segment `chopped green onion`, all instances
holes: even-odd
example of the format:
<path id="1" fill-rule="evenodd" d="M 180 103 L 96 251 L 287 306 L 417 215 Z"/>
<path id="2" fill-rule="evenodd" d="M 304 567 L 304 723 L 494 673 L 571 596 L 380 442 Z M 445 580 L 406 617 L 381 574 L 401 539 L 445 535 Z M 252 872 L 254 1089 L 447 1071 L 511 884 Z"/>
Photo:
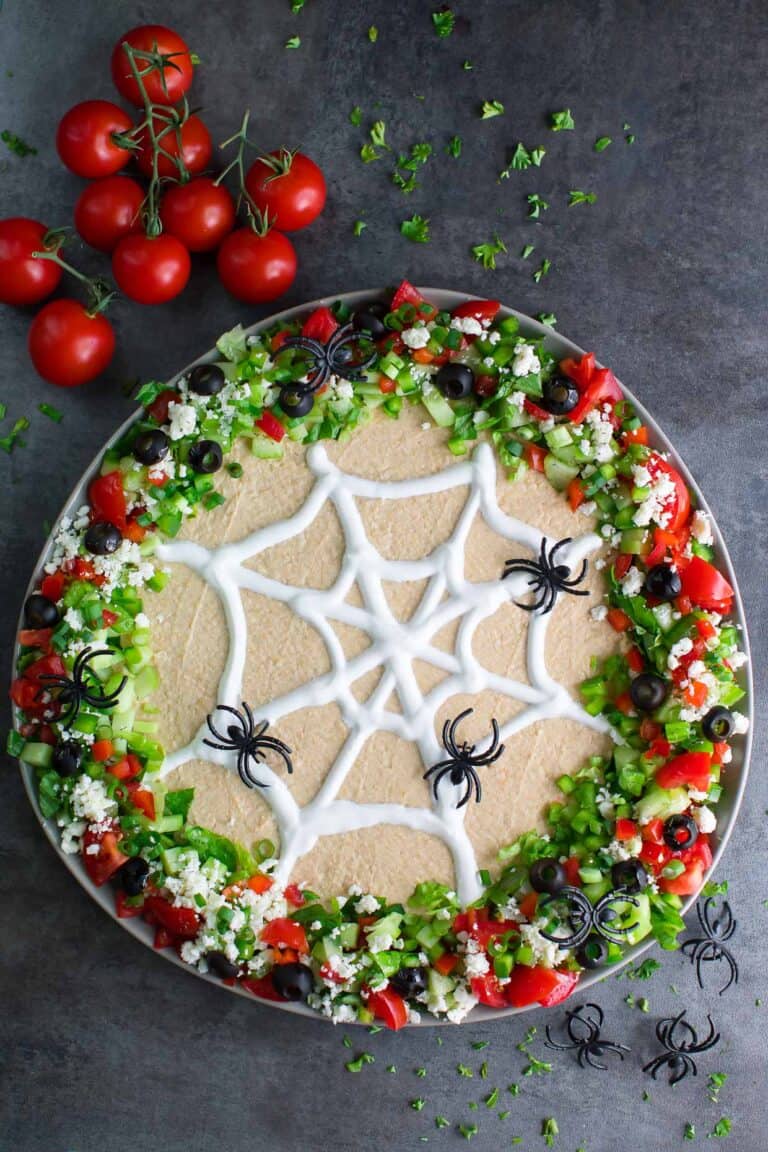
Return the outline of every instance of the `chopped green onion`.
<path id="1" fill-rule="evenodd" d="M 612 138 L 608 136 L 602 136 L 597 138 L 594 144 L 594 150 L 599 153 L 607 149 L 612 143 Z"/>
<path id="2" fill-rule="evenodd" d="M 46 402 L 41 402 L 38 406 L 38 410 L 44 415 L 54 422 L 59 424 L 63 419 L 63 413 L 51 405 Z"/>

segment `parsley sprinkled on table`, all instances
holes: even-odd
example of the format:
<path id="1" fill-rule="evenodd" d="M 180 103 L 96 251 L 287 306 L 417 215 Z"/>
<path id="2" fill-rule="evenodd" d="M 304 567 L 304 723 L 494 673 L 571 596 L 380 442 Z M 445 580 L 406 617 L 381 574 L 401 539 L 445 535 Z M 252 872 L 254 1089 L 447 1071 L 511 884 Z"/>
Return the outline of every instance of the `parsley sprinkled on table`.
<path id="1" fill-rule="evenodd" d="M 504 243 L 496 233 L 493 240 L 472 246 L 472 253 L 475 260 L 482 264 L 485 269 L 496 270 L 496 256 L 501 253 L 506 253 L 507 249 Z"/>
<path id="2" fill-rule="evenodd" d="M 548 274 L 552 266 L 551 262 L 548 258 L 544 258 L 539 267 L 533 274 L 533 278 L 536 283 L 540 282 L 542 278 Z"/>
<path id="3" fill-rule="evenodd" d="M 504 106 L 499 100 L 494 100 L 492 101 L 484 101 L 481 107 L 481 119 L 487 119 L 491 118 L 504 114 Z"/>
<path id="4" fill-rule="evenodd" d="M 449 7 L 445 6 L 438 10 L 431 13 L 431 17 L 434 30 L 438 37 L 443 38 L 450 36 L 454 29 L 456 17 L 454 12 Z"/>
<path id="5" fill-rule="evenodd" d="M 580 190 L 569 190 L 569 207 L 584 203 L 588 204 L 592 204 L 596 202 L 597 196 L 595 192 L 587 192 Z"/>
<path id="6" fill-rule="evenodd" d="M 600 153 L 606 150 L 613 142 L 611 137 L 607 136 L 602 136 L 596 139 L 593 147 L 596 152 Z"/>
<path id="7" fill-rule="evenodd" d="M 368 29 L 367 34 L 368 38 L 371 43 L 375 43 L 378 39 L 378 29 L 375 25 L 371 25 Z"/>
<path id="8" fill-rule="evenodd" d="M 549 203 L 544 200 L 539 194 L 535 193 L 527 194 L 527 202 L 529 206 L 528 219 L 539 219 L 541 212 L 549 210 Z"/>
<path id="9" fill-rule="evenodd" d="M 563 110 L 552 112 L 550 119 L 550 127 L 553 132 L 574 130 L 575 126 L 575 122 L 569 108 Z"/>
<path id="10" fill-rule="evenodd" d="M 353 235 L 358 238 L 366 228 L 367 224 L 362 220 L 355 220 L 353 227 Z"/>
<path id="11" fill-rule="evenodd" d="M 462 150 L 462 140 L 460 136 L 453 135 L 446 146 L 446 153 L 454 158 L 459 158 Z"/>
<path id="12" fill-rule="evenodd" d="M 289 38 L 285 43 L 285 49 L 298 49 L 301 45 L 301 38 L 295 35 Z"/>
<path id="13" fill-rule="evenodd" d="M 29 156 L 37 154 L 37 149 L 29 144 L 17 134 L 5 129 L 0 134 L 0 139 L 13 154 L 23 159 Z"/>
<path id="14" fill-rule="evenodd" d="M 430 239 L 429 220 L 415 213 L 411 218 L 401 222 L 400 231 L 406 238 L 415 243 L 428 243 Z"/>

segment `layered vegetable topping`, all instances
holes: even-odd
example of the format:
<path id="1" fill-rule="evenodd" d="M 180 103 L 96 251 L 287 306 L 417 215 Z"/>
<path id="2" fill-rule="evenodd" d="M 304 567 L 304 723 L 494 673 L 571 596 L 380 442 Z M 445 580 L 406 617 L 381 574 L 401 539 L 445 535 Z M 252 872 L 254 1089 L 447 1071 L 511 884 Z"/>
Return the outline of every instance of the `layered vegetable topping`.
<path id="1" fill-rule="evenodd" d="M 107 451 L 82 507 L 59 522 L 44 570 L 25 606 L 12 694 L 17 716 L 8 749 L 36 772 L 41 813 L 60 827 L 62 851 L 77 856 L 94 884 L 113 883 L 118 917 L 140 917 L 154 928 L 156 948 L 172 947 L 190 964 L 266 999 L 305 1001 L 335 1021 L 378 1021 L 395 1030 L 427 1010 L 457 1023 L 478 1003 L 496 1007 L 557 1004 L 572 992 L 582 970 L 619 962 L 624 948 L 652 934 L 664 948 L 675 948 L 684 898 L 697 892 L 712 861 L 710 838 L 731 754 L 731 738 L 745 733 L 747 721 L 735 708 L 744 693 L 735 676 L 745 659 L 731 614 L 734 592 L 714 562 L 711 527 L 667 457 L 658 451 L 609 370 L 598 366 L 593 354 L 557 362 L 540 338 L 525 337 L 496 301 L 472 301 L 442 312 L 404 281 L 389 302 L 373 301 L 353 315 L 341 304 L 248 338 L 239 327 L 220 338 L 218 361 L 199 365 L 171 387 L 152 382 L 141 388 L 142 415 Z M 245 441 L 258 459 L 280 459 L 287 443 L 346 438 L 377 411 L 395 419 L 405 405 L 422 405 L 430 422 L 446 430 L 448 450 L 460 457 L 483 435 L 491 440 L 511 483 L 530 470 L 542 472 L 576 512 L 595 519 L 608 548 L 605 602 L 591 609 L 594 620 L 616 630 L 618 649 L 580 687 L 585 708 L 606 718 L 617 736 L 613 751 L 556 780 L 561 798 L 545 810 L 547 832 L 530 831 L 501 851 L 496 875 L 482 874 L 482 900 L 465 909 L 445 885 L 424 881 L 403 905 L 354 889 L 329 901 L 293 884 L 282 890 L 273 879 L 278 847 L 267 841 L 247 848 L 190 820 L 193 789 L 168 790 L 155 776 L 164 759 L 153 695 L 159 684 L 145 602 L 169 577 L 153 558 L 157 541 L 178 535 L 186 519 L 223 503 L 219 474 L 242 475 L 242 464 L 228 458 L 236 441 Z"/>

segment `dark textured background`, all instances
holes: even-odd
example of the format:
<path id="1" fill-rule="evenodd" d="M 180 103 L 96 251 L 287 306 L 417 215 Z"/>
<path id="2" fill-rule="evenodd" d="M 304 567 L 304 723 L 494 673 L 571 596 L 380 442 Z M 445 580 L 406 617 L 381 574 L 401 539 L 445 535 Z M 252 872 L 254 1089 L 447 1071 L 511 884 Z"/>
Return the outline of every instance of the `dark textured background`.
<path id="1" fill-rule="evenodd" d="M 291 16 L 289 0 L 142 4 L 129 0 L 6 0 L 0 16 L 0 122 L 38 146 L 38 157 L 2 157 L 0 211 L 66 224 L 81 182 L 61 169 L 52 144 L 56 120 L 69 105 L 87 97 L 111 97 L 108 54 L 120 32 L 147 19 L 174 24 L 203 59 L 194 93 L 217 140 L 233 132 L 245 104 L 252 108 L 254 134 L 267 146 L 302 145 L 322 164 L 329 177 L 329 205 L 320 223 L 296 240 L 302 266 L 286 304 L 345 289 L 391 283 L 404 274 L 416 281 L 496 295 L 525 312 L 555 311 L 561 331 L 600 354 L 654 411 L 698 478 L 724 529 L 753 625 L 755 668 L 765 666 L 765 427 L 767 163 L 765 5 L 759 2 L 553 2 L 455 2 L 465 19 L 449 41 L 432 35 L 428 0 L 391 0 L 387 5 L 309 0 L 302 16 Z M 634 1054 L 615 1073 L 580 1072 L 568 1056 L 557 1056 L 551 1076 L 520 1078 L 525 1058 L 515 1049 L 529 1023 L 539 1027 L 533 1050 L 540 1054 L 543 1012 L 486 1027 L 353 1037 L 353 1054 L 342 1046 L 342 1031 L 242 1002 L 181 973 L 131 940 L 79 888 L 44 841 L 10 762 L 0 776 L 0 991 L 0 1147 L 3 1152 L 220 1152 L 338 1148 L 344 1150 L 463 1146 L 456 1130 L 435 1131 L 434 1114 L 479 1125 L 474 1150 L 504 1149 L 519 1134 L 524 1149 L 542 1149 L 541 1121 L 553 1115 L 560 1124 L 557 1149 L 608 1152 L 628 1146 L 650 1152 L 681 1148 L 684 1121 L 696 1117 L 699 1144 L 724 1112 L 735 1120 L 729 1148 L 753 1152 L 765 1148 L 765 1018 L 766 925 L 764 873 L 765 743 L 759 736 L 745 809 L 722 864 L 739 918 L 740 983 L 721 1000 L 698 993 L 685 958 L 673 954 L 647 985 L 611 979 L 597 990 L 610 1038 L 630 1042 Z M 105 380 L 66 395 L 36 380 L 24 350 L 30 315 L 0 309 L 1 398 L 12 416 L 33 415 L 27 447 L 0 459 L 0 632 L 6 665 L 19 598 L 50 521 L 100 444 L 132 409 L 120 389 L 131 377 L 167 376 L 212 344 L 219 331 L 256 315 L 227 297 L 202 260 L 183 299 L 156 311 L 125 303 L 115 309 L 121 347 Z M 653 1020 L 685 1005 L 700 1024 L 710 1010 L 724 1033 L 721 1048 L 701 1061 L 700 1076 L 673 1091 L 642 1076 L 641 1065 L 654 1052 Z M 386 164 L 363 166 L 356 155 L 363 134 L 346 121 L 354 103 L 387 122 L 389 136 L 398 146 L 429 138 L 438 152 L 410 200 L 388 183 Z M 549 148 L 543 167 L 497 185 L 496 176 L 517 139 Z M 472 261 L 467 249 L 498 229 L 510 249 L 494 276 Z M 432 218 L 432 244 L 416 248 L 398 234 L 398 222 L 415 211 Z M 540 227 L 524 220 L 524 193 L 536 190 L 553 204 Z M 577 131 L 555 135 L 547 130 L 547 111 L 568 105 Z M 498 1085 L 509 1117 L 467 1107 Z M 345 1072 L 343 1062 L 365 1046 L 377 1057 L 358 1077 Z M 707 1101 L 706 1073 L 729 1072 L 719 1105 Z M 477 113 L 482 99 L 502 99 L 507 115 L 484 123 Z M 565 208 L 569 188 L 596 190 L 597 205 Z M 66 412 L 60 430 L 35 413 L 44 398 Z M 540 286 L 531 282 L 532 263 L 546 254 L 555 266 Z M 460 162 L 440 154 L 454 131 L 466 141 Z M 651 1001 L 648 1016 L 622 1003 L 628 990 Z M 602 133 L 616 141 L 602 156 L 590 149 Z M 538 247 L 529 265 L 517 256 L 528 240 Z M 633 148 L 622 142 L 625 119 L 638 137 Z M 356 217 L 369 222 L 362 239 L 350 235 Z M 474 1067 L 474 1079 L 458 1078 L 458 1061 Z M 301 50 L 284 51 L 285 39 L 299 33 Z M 365 38 L 371 22 L 381 29 L 377 45 Z M 515 1100 L 504 1089 L 518 1079 L 523 1087 Z M 419 1095 L 428 1101 L 420 1113 L 408 1106 Z M 469 1045 L 482 1038 L 491 1043 L 481 1054 Z"/>

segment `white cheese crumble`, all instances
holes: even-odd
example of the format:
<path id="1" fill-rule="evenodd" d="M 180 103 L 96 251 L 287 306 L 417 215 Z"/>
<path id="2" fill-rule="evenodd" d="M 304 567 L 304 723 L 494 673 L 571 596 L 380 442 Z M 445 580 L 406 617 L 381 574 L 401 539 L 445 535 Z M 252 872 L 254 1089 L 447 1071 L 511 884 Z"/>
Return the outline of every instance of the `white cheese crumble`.
<path id="1" fill-rule="evenodd" d="M 541 367 L 539 359 L 534 348 L 527 344 L 518 344 L 515 348 L 515 354 L 512 363 L 512 372 L 515 377 L 524 377 L 530 374 L 539 372 Z"/>
<path id="2" fill-rule="evenodd" d="M 707 514 L 698 509 L 693 516 L 691 524 L 691 534 L 701 545 L 710 545 L 713 541 L 713 536 L 710 522 Z"/>
<path id="3" fill-rule="evenodd" d="M 400 334 L 404 344 L 412 350 L 422 349 L 429 343 L 430 337 L 430 332 L 425 326 L 418 328 L 413 328 L 405 330 Z"/>
<path id="4" fill-rule="evenodd" d="M 483 326 L 475 317 L 455 317 L 451 320 L 450 327 L 461 332 L 466 335 L 479 336 L 483 334 Z"/>
<path id="5" fill-rule="evenodd" d="M 689 653 L 693 648 L 693 643 L 690 637 L 683 637 L 672 646 L 668 656 L 667 665 L 670 670 L 674 670 L 679 666 L 681 658 Z"/>
<path id="6" fill-rule="evenodd" d="M 717 820 L 713 811 L 705 805 L 692 810 L 692 816 L 698 828 L 701 833 L 710 833 L 714 831 L 717 825 Z"/>
<path id="7" fill-rule="evenodd" d="M 169 435 L 171 440 L 175 441 L 195 433 L 197 425 L 197 411 L 193 405 L 171 402 L 168 407 L 169 421 Z"/>
<path id="8" fill-rule="evenodd" d="M 632 566 L 627 572 L 620 582 L 622 592 L 625 596 L 632 597 L 640 594 L 643 586 L 643 575 L 637 567 Z"/>
<path id="9" fill-rule="evenodd" d="M 75 783 L 72 793 L 72 806 L 75 816 L 91 823 L 102 823 L 116 811 L 116 802 L 109 797 L 104 783 L 100 780 L 95 780 L 83 773 Z"/>
<path id="10" fill-rule="evenodd" d="M 354 906 L 355 911 L 360 915 L 367 915 L 377 913 L 379 906 L 379 902 L 374 896 L 367 894 L 357 901 Z"/>

